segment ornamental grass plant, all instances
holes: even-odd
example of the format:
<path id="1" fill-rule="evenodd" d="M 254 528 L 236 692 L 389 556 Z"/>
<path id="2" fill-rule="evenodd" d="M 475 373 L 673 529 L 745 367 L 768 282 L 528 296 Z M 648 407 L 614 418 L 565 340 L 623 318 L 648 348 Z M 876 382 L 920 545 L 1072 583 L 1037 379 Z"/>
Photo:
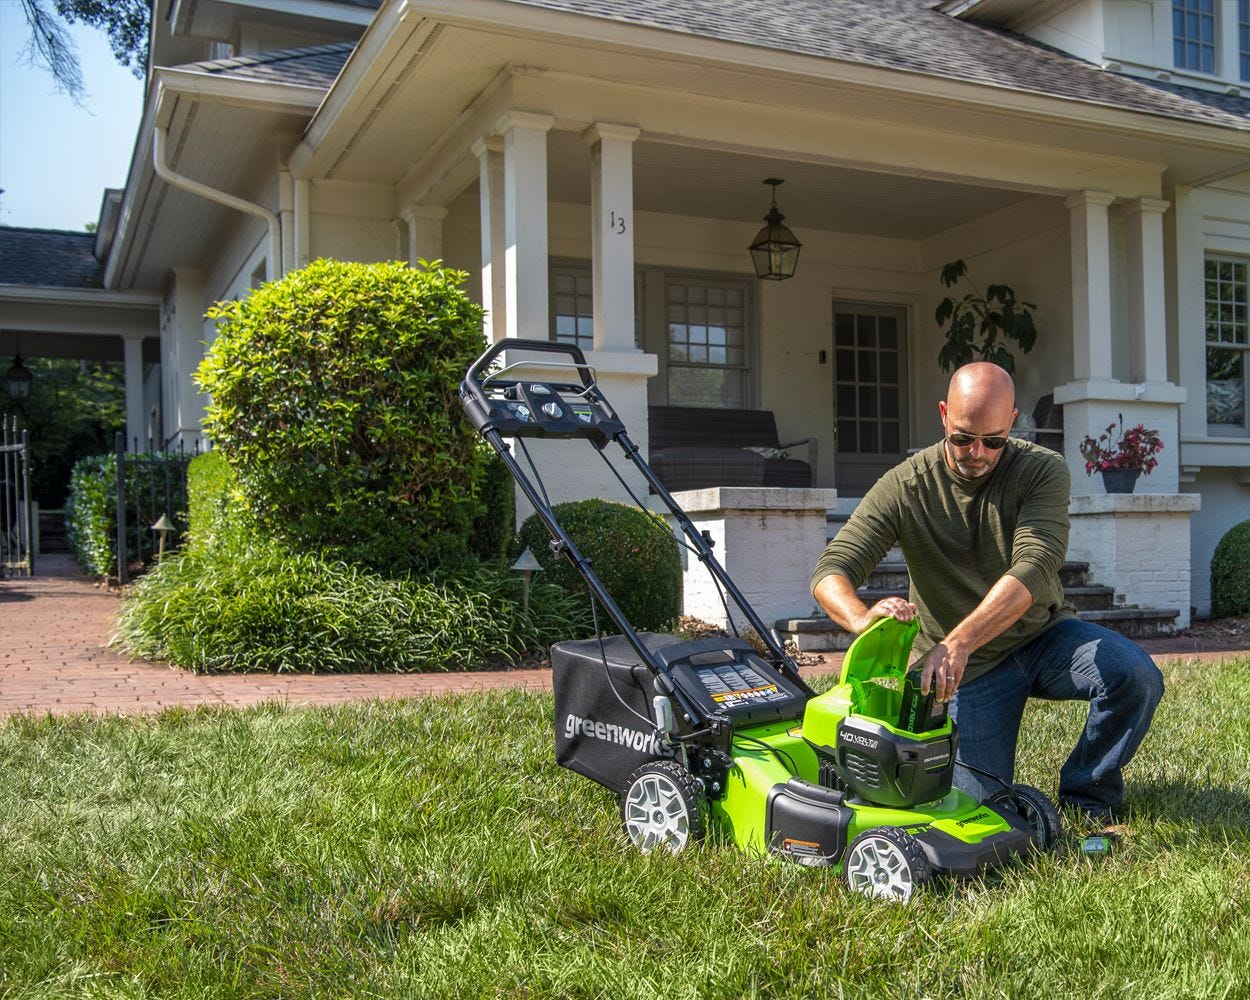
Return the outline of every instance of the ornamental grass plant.
<path id="1" fill-rule="evenodd" d="M 0 995 L 18 1000 L 48 997 L 494 997 L 728 1000 L 743 998 L 928 998 L 1232 1000 L 1245 996 L 1250 958 L 1250 791 L 1250 658 L 1218 664 L 1188 660 L 1163 666 L 1168 692 L 1128 776 L 1127 838 L 1101 861 L 1082 855 L 1076 835 L 1064 834 L 1058 854 L 1037 856 L 984 879 L 934 882 L 904 908 L 850 894 L 832 872 L 749 856 L 713 839 L 676 858 L 639 856 L 625 844 L 613 795 L 552 760 L 552 696 L 519 691 L 318 709 L 176 710 L 151 718 L 12 718 L 0 726 Z M 1085 706 L 1036 702 L 1025 713 L 1017 778 L 1054 795 L 1057 771 L 1085 721 Z"/>

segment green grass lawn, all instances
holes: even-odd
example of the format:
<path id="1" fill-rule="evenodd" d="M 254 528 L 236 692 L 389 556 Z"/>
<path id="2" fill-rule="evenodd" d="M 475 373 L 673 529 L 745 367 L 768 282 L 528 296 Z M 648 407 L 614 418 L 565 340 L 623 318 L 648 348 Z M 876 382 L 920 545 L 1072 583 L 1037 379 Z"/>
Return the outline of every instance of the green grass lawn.
<path id="1" fill-rule="evenodd" d="M 705 843 L 677 858 L 641 858 L 627 848 L 610 794 L 552 762 L 551 697 L 513 693 L 331 709 L 171 712 L 150 719 L 17 719 L 0 726 L 0 997 L 296 996 L 713 998 L 776 997 L 1245 998 L 1250 989 L 1250 659 L 1218 666 L 1190 661 L 1167 668 L 1168 694 L 1130 774 L 1131 839 L 1102 862 L 1086 861 L 1069 835 L 1059 851 L 982 881 L 936 883 L 905 908 L 850 895 L 835 876 Z M 1037 705 L 1028 714 L 1019 778 L 1054 794 L 1057 770 L 1083 720 L 1077 706 Z"/>

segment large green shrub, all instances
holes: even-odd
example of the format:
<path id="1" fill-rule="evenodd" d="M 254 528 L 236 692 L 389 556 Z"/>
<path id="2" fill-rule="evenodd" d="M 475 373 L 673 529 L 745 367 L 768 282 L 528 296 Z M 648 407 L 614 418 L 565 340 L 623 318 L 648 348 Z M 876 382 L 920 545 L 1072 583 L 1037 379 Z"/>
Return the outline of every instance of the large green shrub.
<path id="1" fill-rule="evenodd" d="M 251 527 L 248 516 L 246 502 L 233 470 L 220 450 L 215 449 L 194 457 L 188 466 L 188 531 L 193 544 L 204 546 L 233 546 L 245 541 Z"/>
<path id="2" fill-rule="evenodd" d="M 596 498 L 554 505 L 553 513 L 636 629 L 666 629 L 680 612 L 682 577 L 678 545 L 662 518 L 626 505 Z M 587 591 L 583 580 L 566 557 L 556 557 L 548 546 L 549 534 L 537 515 L 531 515 L 523 524 L 513 547 L 517 553 L 528 546 L 542 563 L 548 580 L 578 594 Z M 611 626 L 601 621 L 601 628 Z"/>
<path id="3" fill-rule="evenodd" d="M 73 466 L 65 509 L 67 541 L 78 562 L 89 573 L 104 577 L 117 572 L 117 461 L 115 453 L 82 458 Z M 167 514 L 180 532 L 186 525 L 185 456 L 174 453 L 145 453 L 127 458 L 125 479 L 128 560 L 149 564 L 156 555 L 159 540 L 150 527 L 162 513 Z M 179 537 L 176 533 L 167 544 L 176 544 Z"/>
<path id="4" fill-rule="evenodd" d="M 1250 519 L 1233 526 L 1222 538 L 1215 549 L 1211 564 L 1212 617 L 1217 618 L 1250 612 Z"/>
<path id="5" fill-rule="evenodd" d="M 513 536 L 515 523 L 515 481 L 500 456 L 491 452 L 486 462 L 480 489 L 482 508 L 472 523 L 469 540 L 469 546 L 472 553 L 481 560 L 502 559 Z"/>
<path id="6" fill-rule="evenodd" d="M 438 267 L 412 268 L 402 263 L 364 264 L 320 260 L 256 290 L 243 300 L 219 304 L 207 314 L 220 322 L 218 336 L 198 371 L 199 386 L 212 397 L 205 428 L 238 474 L 241 491 L 256 521 L 299 549 L 327 552 L 389 572 L 458 557 L 466 551 L 471 522 L 481 505 L 477 493 L 485 457 L 455 398 L 459 382 L 482 346 L 481 309 L 460 290 L 466 274 Z"/>
<path id="7" fill-rule="evenodd" d="M 393 578 L 312 553 L 295 553 L 276 542 L 253 539 L 249 545 L 203 545 L 193 541 L 186 551 L 140 579 L 126 603 L 119 622 L 119 639 L 133 655 L 170 662 L 197 671 L 406 672 L 484 667 L 499 658 L 512 663 L 559 640 L 589 635 L 591 618 L 584 600 L 550 583 L 535 582 L 527 611 L 522 611 L 521 579 L 504 565 L 466 564 L 454 571 L 439 571 L 421 579 L 410 576 Z"/>

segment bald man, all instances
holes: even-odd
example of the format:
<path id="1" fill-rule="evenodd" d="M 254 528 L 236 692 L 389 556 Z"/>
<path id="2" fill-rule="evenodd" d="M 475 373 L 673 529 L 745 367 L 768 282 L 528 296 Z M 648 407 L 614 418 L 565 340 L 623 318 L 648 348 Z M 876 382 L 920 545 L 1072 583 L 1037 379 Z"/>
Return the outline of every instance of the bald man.
<path id="1" fill-rule="evenodd" d="M 1163 692 L 1162 677 L 1151 659 L 1136 643 L 1100 626 L 1082 621 L 1065 601 L 1058 573 L 1068 546 L 1070 477 L 1065 461 L 1056 452 L 1007 436 L 1017 414 L 1011 375 L 996 365 L 980 362 L 957 369 L 939 409 L 945 437 L 889 471 L 873 486 L 819 560 L 812 578 L 812 594 L 830 617 L 849 632 L 860 633 L 881 616 L 920 622 L 914 653 L 923 657 L 922 689 L 948 704 L 961 732 L 955 783 L 980 799 L 998 790 L 1002 782 L 1013 782 L 1019 726 L 1027 697 L 1088 701 L 1090 709 L 1085 728 L 1059 776 L 1059 802 L 1101 825 L 1111 824 L 1124 796 L 1123 769 L 1138 748 Z M 893 544 L 899 544 L 911 575 L 911 599 L 887 598 L 868 608 L 855 593 Z"/>

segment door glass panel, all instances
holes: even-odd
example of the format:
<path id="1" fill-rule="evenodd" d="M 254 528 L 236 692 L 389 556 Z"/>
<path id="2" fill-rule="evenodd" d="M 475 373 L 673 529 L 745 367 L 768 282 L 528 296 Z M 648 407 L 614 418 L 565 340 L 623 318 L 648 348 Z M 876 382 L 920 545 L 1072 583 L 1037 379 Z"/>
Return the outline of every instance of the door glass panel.
<path id="1" fill-rule="evenodd" d="M 835 467 L 835 486 L 849 496 L 862 496 L 881 474 L 902 459 L 906 451 L 906 388 L 904 384 L 906 312 L 899 308 L 834 303 L 833 333 L 835 362 L 833 369 L 837 440 Z"/>

